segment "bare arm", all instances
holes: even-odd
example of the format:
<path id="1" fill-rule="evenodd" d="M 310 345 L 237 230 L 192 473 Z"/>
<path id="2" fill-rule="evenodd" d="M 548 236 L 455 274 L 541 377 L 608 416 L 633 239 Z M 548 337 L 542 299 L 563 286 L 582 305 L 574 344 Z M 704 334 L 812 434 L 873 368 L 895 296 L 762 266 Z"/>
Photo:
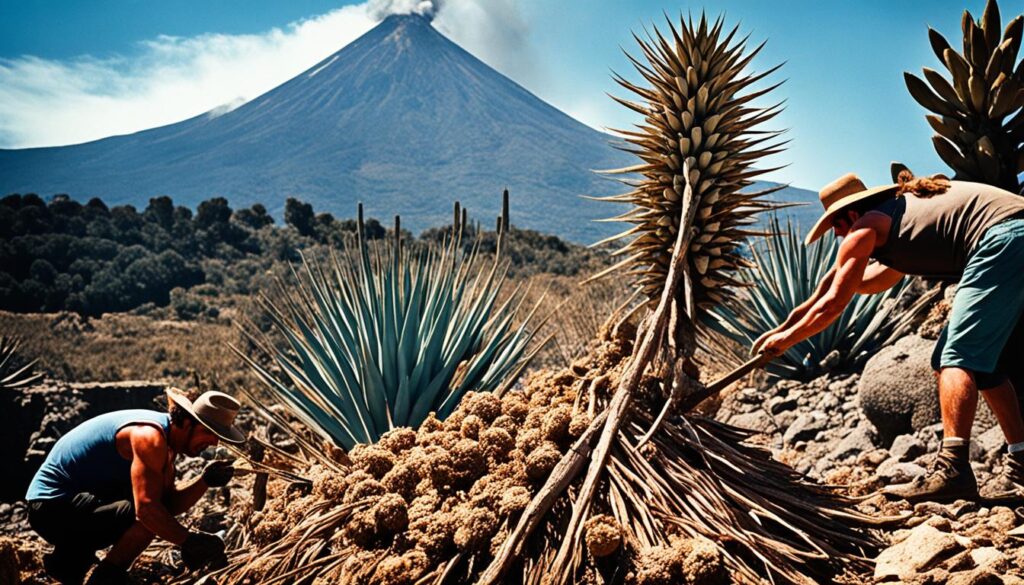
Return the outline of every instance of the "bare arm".
<path id="1" fill-rule="evenodd" d="M 815 305 L 830 288 L 837 269 L 834 265 L 822 279 L 815 290 L 809 298 L 792 310 L 784 322 L 777 326 L 773 329 L 761 335 L 754 343 L 751 349 L 751 353 L 757 353 L 764 342 L 773 335 L 787 330 L 804 317 L 809 309 Z"/>
<path id="2" fill-rule="evenodd" d="M 858 294 L 873 294 L 885 291 L 899 283 L 904 276 L 904 274 L 886 266 L 878 262 L 870 262 L 866 268 L 860 284 L 857 290 Z"/>
<path id="3" fill-rule="evenodd" d="M 187 482 L 181 482 L 177 483 L 174 489 L 165 497 L 164 502 L 166 507 L 171 514 L 176 516 L 185 512 L 191 508 L 207 491 L 208 487 L 200 475 Z"/>
<path id="4" fill-rule="evenodd" d="M 794 344 L 822 331 L 838 318 L 860 287 L 869 258 L 875 247 L 876 235 L 872 228 L 859 228 L 847 235 L 840 247 L 835 267 L 835 275 L 826 293 L 819 298 L 800 320 L 784 331 L 777 334 L 765 342 L 765 350 L 778 354 L 783 352 Z"/>
<path id="5" fill-rule="evenodd" d="M 131 430 L 130 441 L 132 452 L 131 477 L 136 516 L 139 522 L 156 535 L 176 545 L 183 543 L 188 535 L 188 531 L 176 520 L 162 501 L 164 489 L 164 472 L 168 457 L 168 447 L 163 433 L 157 429 L 147 426 L 139 426 Z"/>

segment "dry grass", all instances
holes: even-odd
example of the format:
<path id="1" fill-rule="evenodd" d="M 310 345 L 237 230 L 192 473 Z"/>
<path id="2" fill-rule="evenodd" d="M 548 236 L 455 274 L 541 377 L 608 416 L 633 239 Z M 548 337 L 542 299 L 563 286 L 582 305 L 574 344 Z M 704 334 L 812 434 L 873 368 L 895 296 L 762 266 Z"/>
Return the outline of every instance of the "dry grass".
<path id="1" fill-rule="evenodd" d="M 222 385 L 240 383 L 251 389 L 258 386 L 250 372 L 227 347 L 228 343 L 243 343 L 232 322 L 237 316 L 257 317 L 245 308 L 250 304 L 244 298 L 223 309 L 217 321 L 184 321 L 167 318 L 159 312 L 152 315 L 109 314 L 99 318 L 85 318 L 72 313 L 25 314 L 0 311 L 0 333 L 20 337 L 23 341 L 18 353 L 24 361 L 39 359 L 35 370 L 51 378 L 74 382 L 115 381 L 135 379 L 160 380 L 179 385 L 191 384 L 194 374 L 205 380 L 215 380 Z M 539 273 L 522 281 L 509 283 L 508 291 L 521 284 L 528 289 L 525 306 L 540 302 L 539 315 L 547 315 L 559 311 L 560 318 L 545 325 L 537 339 L 555 336 L 534 359 L 533 367 L 563 366 L 579 355 L 597 331 L 600 319 L 624 300 L 628 291 L 624 282 L 610 280 L 584 285 L 581 278 Z"/>
<path id="2" fill-rule="evenodd" d="M 95 319 L 85 319 L 73 313 L 23 314 L 0 312 L 0 331 L 20 337 L 23 341 L 20 351 L 23 359 L 38 359 L 36 370 L 52 378 L 76 382 L 133 380 L 138 379 L 165 381 L 172 384 L 189 385 L 194 375 L 223 384 L 241 383 L 254 386 L 249 373 L 228 349 L 227 342 L 238 342 L 237 332 L 227 320 L 215 322 L 186 322 L 123 314 L 111 314 Z"/>

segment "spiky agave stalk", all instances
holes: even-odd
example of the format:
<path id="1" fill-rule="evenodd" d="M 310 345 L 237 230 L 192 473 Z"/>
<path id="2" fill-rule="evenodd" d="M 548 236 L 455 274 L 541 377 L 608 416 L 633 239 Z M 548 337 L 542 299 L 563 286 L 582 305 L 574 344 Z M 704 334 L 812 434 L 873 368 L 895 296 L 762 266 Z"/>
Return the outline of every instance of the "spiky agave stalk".
<path id="1" fill-rule="evenodd" d="M 615 130 L 631 145 L 621 148 L 642 158 L 642 164 L 605 172 L 617 174 L 638 174 L 643 178 L 622 180 L 633 188 L 631 192 L 602 199 L 633 204 L 632 210 L 612 220 L 629 222 L 635 226 L 609 240 L 630 239 L 617 253 L 625 258 L 606 272 L 624 268 L 634 275 L 637 288 L 654 304 L 662 292 L 680 220 L 686 181 L 692 186 L 694 211 L 683 228 L 693 231 L 687 262 L 685 303 L 692 317 L 711 305 L 725 302 L 733 296 L 728 287 L 741 285 L 733 276 L 736 269 L 746 264 L 739 252 L 743 239 L 754 233 L 747 229 L 755 221 L 752 216 L 772 206 L 764 198 L 778 189 L 747 192 L 753 178 L 774 169 L 756 169 L 752 166 L 763 157 L 780 152 L 784 143 L 775 141 L 779 133 L 760 129 L 780 111 L 781 103 L 763 109 L 752 104 L 779 84 L 756 90 L 752 87 L 779 67 L 754 75 L 747 68 L 765 43 L 746 53 L 747 38 L 737 39 L 738 27 L 725 33 L 721 16 L 710 26 L 703 13 L 698 23 L 683 18 L 677 28 L 668 18 L 669 40 L 657 29 L 645 40 L 634 35 L 647 62 L 628 56 L 649 87 L 637 85 L 616 74 L 615 81 L 641 98 L 640 102 L 614 97 L 619 102 L 645 117 L 635 130 Z"/>
<path id="2" fill-rule="evenodd" d="M 962 16 L 963 54 L 956 52 L 942 35 L 933 29 L 929 29 L 929 40 L 933 51 L 949 72 L 949 79 L 933 69 L 923 68 L 924 80 L 908 72 L 904 74 L 907 87 L 914 99 L 932 113 L 925 117 L 935 132 L 933 143 L 938 154 L 954 171 L 957 179 L 987 183 L 1015 192 L 1021 188 L 1017 176 L 1024 168 L 1024 62 L 1018 63 L 1017 59 L 1024 32 L 1024 15 L 1017 15 L 1007 26 L 1000 37 L 1001 21 L 997 1 L 989 0 L 980 21 L 976 21 L 968 10 Z"/>

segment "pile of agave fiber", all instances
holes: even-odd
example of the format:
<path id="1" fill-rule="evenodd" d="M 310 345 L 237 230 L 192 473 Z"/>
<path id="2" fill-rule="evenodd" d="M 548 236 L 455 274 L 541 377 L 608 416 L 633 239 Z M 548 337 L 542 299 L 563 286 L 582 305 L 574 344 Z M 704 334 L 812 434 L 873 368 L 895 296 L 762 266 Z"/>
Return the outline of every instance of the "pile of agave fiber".
<path id="1" fill-rule="evenodd" d="M 314 483 L 310 494 L 296 498 L 278 492 L 265 511 L 252 517 L 254 545 L 274 543 L 301 520 L 314 503 L 360 506 L 330 537 L 331 553 L 344 553 L 346 560 L 318 578 L 317 583 L 351 582 L 390 585 L 413 584 L 457 557 L 475 559 L 468 571 L 482 570 L 567 449 L 590 424 L 595 405 L 589 391 L 609 391 L 629 349 L 606 337 L 600 346 L 570 368 L 556 372 L 544 370 L 529 376 L 521 390 L 510 390 L 500 397 L 492 393 L 469 393 L 447 421 L 429 417 L 417 432 L 404 427 L 387 432 L 376 445 L 359 445 L 349 453 L 351 472 L 341 474 L 318 466 L 308 472 Z M 628 581 L 645 584 L 716 582 L 724 575 L 720 554 L 709 540 L 678 538 L 670 546 L 645 549 L 636 559 Z M 611 515 L 597 514 L 588 521 L 584 535 L 589 555 L 595 560 L 621 551 L 624 533 Z M 248 577 L 260 579 L 258 567 L 251 566 Z M 608 373 L 596 384 L 592 383 L 598 372 Z"/>

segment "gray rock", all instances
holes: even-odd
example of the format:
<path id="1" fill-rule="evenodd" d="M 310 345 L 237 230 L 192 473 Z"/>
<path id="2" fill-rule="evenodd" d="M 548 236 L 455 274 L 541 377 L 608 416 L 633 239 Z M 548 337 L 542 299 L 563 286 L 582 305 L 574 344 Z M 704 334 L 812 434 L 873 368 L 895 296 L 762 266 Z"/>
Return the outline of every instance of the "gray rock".
<path id="1" fill-rule="evenodd" d="M 878 429 L 883 444 L 887 444 L 899 435 L 919 430 L 939 420 L 938 393 L 937 381 L 931 366 L 931 355 L 934 349 L 935 342 L 916 335 L 910 335 L 881 350 L 866 363 L 858 384 L 858 392 L 864 413 Z M 995 418 L 984 401 L 979 401 L 975 424 L 976 434 L 997 424 Z"/>
<path id="2" fill-rule="evenodd" d="M 974 442 L 978 447 L 981 453 L 981 459 L 988 460 L 994 459 L 1002 453 L 1005 443 L 1005 438 L 1001 430 L 997 425 L 982 433 L 974 438 Z"/>
<path id="3" fill-rule="evenodd" d="M 894 578 L 906 581 L 933 568 L 960 550 L 961 546 L 951 534 L 945 533 L 926 523 L 914 528 L 904 540 L 882 551 L 877 557 L 874 576 L 877 582 Z"/>
<path id="4" fill-rule="evenodd" d="M 952 518 L 956 516 L 945 506 L 935 502 L 921 502 L 914 505 L 914 515 L 930 515 L 931 517 Z"/>
<path id="5" fill-rule="evenodd" d="M 770 398 L 767 404 L 769 412 L 774 415 L 779 414 L 783 412 L 795 410 L 798 405 L 798 401 L 795 397 L 778 396 Z"/>
<path id="6" fill-rule="evenodd" d="M 802 414 L 795 419 L 786 429 L 782 439 L 785 444 L 792 444 L 798 441 L 806 441 L 813 440 L 823 430 L 827 427 L 827 418 L 819 412 Z"/>
<path id="7" fill-rule="evenodd" d="M 799 415 L 796 411 L 784 411 L 775 416 L 774 420 L 778 428 L 786 428 L 790 427 Z"/>
<path id="8" fill-rule="evenodd" d="M 992 546 L 975 548 L 969 552 L 976 567 L 985 568 L 990 570 L 1001 571 L 1004 569 L 1007 562 L 1006 556 L 996 548 Z"/>
<path id="9" fill-rule="evenodd" d="M 914 435 L 906 434 L 895 438 L 889 450 L 892 457 L 900 461 L 910 461 L 925 453 L 927 449 L 926 445 Z"/>
<path id="10" fill-rule="evenodd" d="M 772 432 L 776 430 L 775 422 L 767 413 L 762 410 L 757 410 L 752 412 L 740 414 L 731 417 L 728 421 L 729 424 L 742 428 L 764 433 Z"/>
<path id="11" fill-rule="evenodd" d="M 820 411 L 827 412 L 838 410 L 840 405 L 839 398 L 833 394 L 829 393 L 821 396 L 815 408 Z"/>
<path id="12" fill-rule="evenodd" d="M 827 458 L 835 462 L 842 461 L 851 458 L 858 457 L 861 453 L 865 453 L 874 449 L 874 428 L 869 424 L 863 423 L 854 429 L 841 440 L 836 445 L 829 454 Z"/>
<path id="13" fill-rule="evenodd" d="M 890 483 L 903 483 L 911 481 L 918 477 L 924 476 L 927 472 L 925 468 L 915 463 L 905 462 L 901 462 L 894 458 L 890 457 L 879 465 L 876 471 L 878 477 Z"/>
<path id="14" fill-rule="evenodd" d="M 947 585 L 1003 585 L 1004 581 L 999 575 L 986 568 L 977 568 L 977 569 L 955 573 L 949 576 L 948 580 L 946 581 Z"/>

